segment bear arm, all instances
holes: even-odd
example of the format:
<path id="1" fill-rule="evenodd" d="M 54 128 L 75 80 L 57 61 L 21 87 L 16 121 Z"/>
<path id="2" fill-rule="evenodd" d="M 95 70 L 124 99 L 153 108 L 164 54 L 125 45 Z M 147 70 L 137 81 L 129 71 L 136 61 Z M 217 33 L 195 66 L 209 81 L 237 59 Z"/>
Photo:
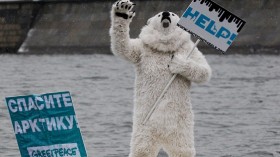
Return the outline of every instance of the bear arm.
<path id="1" fill-rule="evenodd" d="M 111 49 L 113 54 L 120 56 L 133 63 L 138 63 L 140 59 L 140 48 L 139 48 L 141 44 L 139 42 L 141 41 L 138 39 L 130 39 L 129 32 L 129 27 L 131 20 L 129 19 L 125 19 L 121 17 L 115 16 L 113 13 L 111 16 L 112 24 L 110 29 L 111 45 Z"/>
<path id="2" fill-rule="evenodd" d="M 200 52 L 196 49 L 194 53 L 192 54 L 190 58 L 186 60 L 182 55 L 176 56 L 171 60 L 170 66 L 169 68 L 172 73 L 176 73 L 181 75 L 187 78 L 187 79 L 196 83 L 201 83 L 209 81 L 211 76 L 211 69 L 205 58 L 202 54 L 201 52 Z"/>

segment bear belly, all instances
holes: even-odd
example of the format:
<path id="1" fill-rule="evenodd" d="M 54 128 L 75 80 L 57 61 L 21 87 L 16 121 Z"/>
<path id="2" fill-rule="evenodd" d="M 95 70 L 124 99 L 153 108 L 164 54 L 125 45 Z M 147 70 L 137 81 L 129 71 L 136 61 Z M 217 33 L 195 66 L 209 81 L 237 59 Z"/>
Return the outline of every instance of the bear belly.
<path id="1" fill-rule="evenodd" d="M 134 126 L 138 128 L 137 126 L 141 127 L 141 123 L 152 107 L 166 85 L 172 77 L 173 74 L 170 72 L 167 66 L 170 60 L 170 56 L 161 54 L 161 56 L 143 57 L 140 64 L 137 66 L 136 75 L 136 86 L 134 114 Z M 163 97 L 158 106 L 149 120 L 146 125 L 157 130 L 173 131 L 183 127 L 190 125 L 188 121 L 193 119 L 189 97 L 190 81 L 181 76 L 177 76 L 172 84 Z"/>

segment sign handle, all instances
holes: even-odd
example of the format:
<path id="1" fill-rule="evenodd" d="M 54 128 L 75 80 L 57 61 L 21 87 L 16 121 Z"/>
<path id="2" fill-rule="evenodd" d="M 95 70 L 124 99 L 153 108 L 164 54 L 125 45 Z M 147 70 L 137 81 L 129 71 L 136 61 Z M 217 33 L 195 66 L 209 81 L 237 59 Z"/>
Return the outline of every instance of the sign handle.
<path id="1" fill-rule="evenodd" d="M 161 99 L 164 95 L 170 86 L 172 82 L 173 82 L 177 75 L 178 74 L 173 74 L 172 78 L 170 80 L 166 86 L 165 87 L 161 94 L 158 98 L 156 102 L 154 104 L 152 108 L 148 114 L 146 116 L 143 122 L 142 121 L 142 125 L 145 125 L 146 123 L 150 118 L 153 113 L 157 107 Z M 191 51 L 188 55 L 186 59 L 190 59 L 189 58 L 198 44 L 201 40 L 199 39 L 198 38 L 194 45 Z"/>

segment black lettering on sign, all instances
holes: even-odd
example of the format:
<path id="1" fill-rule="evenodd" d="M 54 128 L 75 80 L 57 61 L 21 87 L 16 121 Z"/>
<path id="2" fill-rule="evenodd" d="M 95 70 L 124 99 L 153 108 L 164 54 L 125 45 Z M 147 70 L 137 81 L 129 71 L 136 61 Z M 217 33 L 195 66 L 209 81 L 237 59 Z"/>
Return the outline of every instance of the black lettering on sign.
<path id="1" fill-rule="evenodd" d="M 243 27 L 244 26 L 246 22 L 233 14 L 222 7 L 216 3 L 211 0 L 193 0 L 193 2 L 200 2 L 200 4 L 205 4 L 208 8 L 209 6 L 209 11 L 212 12 L 213 10 L 217 12 L 218 13 L 219 21 L 222 22 L 226 19 L 229 23 L 234 22 L 235 22 L 237 28 L 238 28 L 237 32 L 240 32 Z"/>

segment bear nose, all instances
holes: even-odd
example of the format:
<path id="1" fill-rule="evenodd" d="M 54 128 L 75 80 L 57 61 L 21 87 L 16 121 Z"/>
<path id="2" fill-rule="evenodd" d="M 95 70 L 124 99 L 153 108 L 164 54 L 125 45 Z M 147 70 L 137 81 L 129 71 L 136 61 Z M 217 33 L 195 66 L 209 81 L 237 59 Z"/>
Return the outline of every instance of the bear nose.
<path id="1" fill-rule="evenodd" d="M 163 17 L 168 16 L 170 16 L 170 13 L 166 11 L 162 13 L 162 15 Z"/>

